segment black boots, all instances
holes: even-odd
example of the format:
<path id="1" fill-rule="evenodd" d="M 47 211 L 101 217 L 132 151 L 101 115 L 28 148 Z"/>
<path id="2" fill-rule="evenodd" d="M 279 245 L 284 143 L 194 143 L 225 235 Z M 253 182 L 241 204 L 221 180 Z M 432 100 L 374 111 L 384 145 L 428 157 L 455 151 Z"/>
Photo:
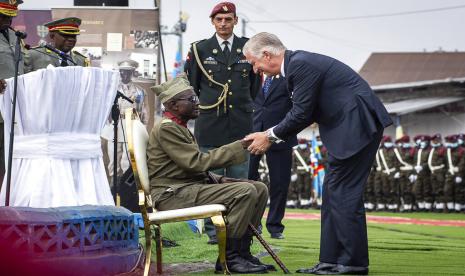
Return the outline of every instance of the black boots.
<path id="1" fill-rule="evenodd" d="M 248 234 L 246 234 L 242 237 L 241 241 L 241 245 L 240 254 L 243 258 L 256 265 L 260 265 L 265 266 L 267 270 L 272 271 L 276 271 L 276 268 L 272 265 L 262 263 L 259 259 L 251 254 L 250 249 L 252 242 L 252 236 Z"/>
<path id="2" fill-rule="evenodd" d="M 244 274 L 256 274 L 267 273 L 267 268 L 262 265 L 257 265 L 252 263 L 244 258 L 240 255 L 241 239 L 228 238 L 226 246 L 226 261 L 228 268 L 231 273 Z M 215 267 L 216 273 L 222 272 L 223 270 L 218 258 Z"/>

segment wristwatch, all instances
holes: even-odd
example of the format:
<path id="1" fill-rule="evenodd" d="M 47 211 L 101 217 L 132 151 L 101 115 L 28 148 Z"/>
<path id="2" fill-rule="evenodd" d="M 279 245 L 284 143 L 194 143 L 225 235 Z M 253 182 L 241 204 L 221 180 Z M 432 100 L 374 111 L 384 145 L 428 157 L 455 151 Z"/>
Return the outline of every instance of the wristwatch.
<path id="1" fill-rule="evenodd" d="M 269 130 L 265 130 L 267 131 L 265 132 L 270 143 L 274 143 L 279 139 L 272 135 L 272 134 L 270 129 L 267 129 Z"/>

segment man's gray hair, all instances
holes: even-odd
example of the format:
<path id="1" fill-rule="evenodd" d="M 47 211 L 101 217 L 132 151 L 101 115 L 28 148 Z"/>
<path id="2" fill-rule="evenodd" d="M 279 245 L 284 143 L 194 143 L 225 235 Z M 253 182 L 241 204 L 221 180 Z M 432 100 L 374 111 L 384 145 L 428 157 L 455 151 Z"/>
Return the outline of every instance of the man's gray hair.
<path id="1" fill-rule="evenodd" d="M 274 55 L 278 55 L 287 49 L 286 48 L 277 36 L 273 34 L 265 32 L 262 32 L 255 35 L 248 40 L 244 46 L 243 49 L 244 54 L 249 54 L 257 58 L 261 58 L 264 51 L 269 52 Z"/>

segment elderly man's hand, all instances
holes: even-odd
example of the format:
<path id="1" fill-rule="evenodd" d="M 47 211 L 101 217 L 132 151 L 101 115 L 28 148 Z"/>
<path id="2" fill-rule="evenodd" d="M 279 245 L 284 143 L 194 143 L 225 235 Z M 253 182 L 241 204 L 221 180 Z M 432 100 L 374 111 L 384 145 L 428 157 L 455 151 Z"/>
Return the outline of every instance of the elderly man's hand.
<path id="1" fill-rule="evenodd" d="M 1 79 L 0 82 L 0 94 L 3 94 L 6 88 L 6 84 L 5 80 Z"/>
<path id="2" fill-rule="evenodd" d="M 259 155 L 263 154 L 268 150 L 272 143 L 270 142 L 266 133 L 267 132 L 257 132 L 248 135 L 242 140 L 248 141 L 252 141 L 251 145 L 247 148 L 251 154 Z"/>

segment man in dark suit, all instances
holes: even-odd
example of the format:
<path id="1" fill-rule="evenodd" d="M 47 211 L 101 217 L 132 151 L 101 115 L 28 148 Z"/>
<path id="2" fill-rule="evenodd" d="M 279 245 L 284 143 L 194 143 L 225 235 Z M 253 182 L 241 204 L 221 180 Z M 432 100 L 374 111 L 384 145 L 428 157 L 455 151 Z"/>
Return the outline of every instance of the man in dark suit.
<path id="1" fill-rule="evenodd" d="M 262 154 L 267 151 L 273 142 L 285 141 L 314 122 L 318 123 L 322 141 L 328 152 L 328 172 L 323 183 L 323 203 L 321 211 L 321 221 L 320 262 L 312 268 L 298 269 L 298 273 L 328 274 L 368 274 L 368 248 L 365 213 L 363 201 L 363 192 L 366 181 L 385 127 L 391 125 L 392 121 L 385 108 L 366 82 L 352 69 L 338 60 L 319 54 L 302 51 L 288 51 L 276 35 L 266 33 L 259 33 L 250 39 L 244 47 L 244 54 L 253 67 L 255 72 L 261 72 L 271 75 L 282 74 L 287 80 L 287 85 L 293 99 L 293 107 L 280 123 L 264 132 L 257 132 L 247 136 L 245 140 L 253 140 L 248 150 L 254 154 Z"/>
<path id="2" fill-rule="evenodd" d="M 242 47 L 248 39 L 234 35 L 233 30 L 238 21 L 235 4 L 228 2 L 223 2 L 216 5 L 210 14 L 211 22 L 216 32 L 211 38 L 193 43 L 186 60 L 185 69 L 189 80 L 200 100 L 200 114 L 195 123 L 194 134 L 202 152 L 206 152 L 242 138 L 252 131 L 252 100 L 259 91 L 261 78 L 253 72 L 252 67 L 245 58 L 242 52 Z M 247 160 L 240 164 L 214 170 L 214 173 L 233 178 L 247 178 L 249 165 Z M 209 243 L 213 244 L 217 241 L 212 223 L 206 223 L 206 231 L 210 238 Z"/>
<path id="3" fill-rule="evenodd" d="M 270 206 L 266 223 L 266 227 L 272 238 L 280 239 L 284 238 L 283 234 L 284 226 L 282 222 L 284 215 L 289 184 L 291 175 L 292 153 L 292 147 L 297 144 L 297 139 L 295 135 L 283 143 L 272 145 L 266 155 L 266 161 L 269 169 L 270 185 Z M 266 78 L 262 89 L 262 93 L 258 93 L 254 101 L 253 132 L 263 131 L 278 124 L 285 116 L 292 106 L 292 102 L 286 86 L 286 80 L 278 75 L 274 77 L 270 76 Z M 250 157 L 249 174 L 249 179 L 256 180 L 260 179 L 258 171 L 259 163 L 263 155 L 253 155 Z"/>

